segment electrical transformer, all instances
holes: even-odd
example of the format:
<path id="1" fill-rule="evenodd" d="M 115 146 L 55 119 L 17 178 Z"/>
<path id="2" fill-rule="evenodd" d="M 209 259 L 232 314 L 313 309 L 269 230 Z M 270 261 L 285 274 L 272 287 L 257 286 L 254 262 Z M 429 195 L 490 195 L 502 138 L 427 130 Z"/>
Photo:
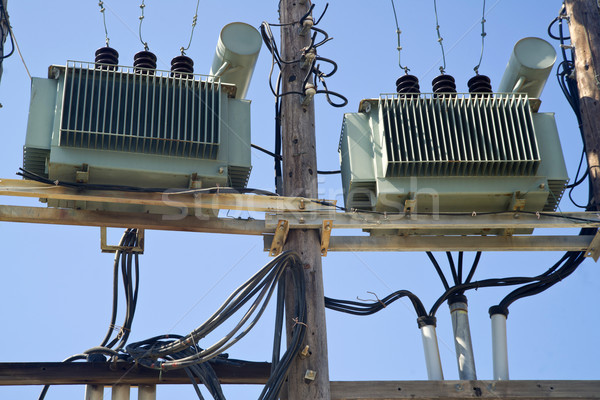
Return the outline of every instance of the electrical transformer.
<path id="1" fill-rule="evenodd" d="M 260 34 L 251 25 L 234 23 L 226 26 L 221 33 L 213 66 L 223 65 L 220 71 L 209 76 L 120 65 L 69 61 L 65 66 L 50 66 L 47 79 L 33 77 L 30 110 L 24 154 L 24 170 L 53 181 L 140 188 L 190 188 L 223 187 L 244 188 L 247 184 L 251 168 L 250 101 L 244 99 L 261 44 Z M 81 203 L 50 201 L 49 205 L 55 206 L 117 211 L 149 211 L 145 208 L 116 204 Z M 235 72 L 237 81 L 233 81 L 227 76 L 230 70 Z"/>
<path id="2" fill-rule="evenodd" d="M 513 77 L 502 82 L 503 90 L 510 90 L 516 87 L 517 91 L 506 93 L 435 94 L 403 93 L 383 95 L 376 99 L 361 100 L 358 113 L 344 114 L 339 148 L 345 205 L 349 209 L 388 212 L 423 213 L 427 214 L 500 212 L 517 210 L 534 211 L 555 211 L 569 181 L 553 113 L 538 113 L 539 99 L 529 97 L 526 88 L 539 95 L 546 79 L 533 76 L 530 68 L 522 74 L 523 66 L 511 59 L 507 73 Z M 528 38 L 524 45 L 536 47 L 541 39 Z M 542 57 L 554 62 L 547 54 L 554 49 L 542 51 Z M 488 231 L 455 233 L 499 233 Z"/>

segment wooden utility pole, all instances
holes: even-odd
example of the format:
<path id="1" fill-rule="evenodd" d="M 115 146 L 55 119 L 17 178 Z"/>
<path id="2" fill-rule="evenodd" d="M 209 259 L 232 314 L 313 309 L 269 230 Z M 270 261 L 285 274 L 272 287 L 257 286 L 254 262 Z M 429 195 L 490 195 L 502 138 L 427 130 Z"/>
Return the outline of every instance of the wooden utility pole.
<path id="1" fill-rule="evenodd" d="M 596 209 L 600 209 L 600 12 L 597 0 L 564 0 L 568 19 L 571 42 L 574 47 L 575 55 L 575 71 L 579 95 L 579 100 L 583 132 L 590 176 Z"/>
<path id="2" fill-rule="evenodd" d="M 319 231 L 314 229 L 292 229 L 288 235 L 286 249 L 296 251 L 300 256 L 304 265 L 304 275 L 306 286 L 307 318 L 307 327 L 304 345 L 309 345 L 309 356 L 304 358 L 297 357 L 291 366 L 287 380 L 288 400 L 307 400 L 330 399 L 328 361 L 325 316 L 323 278 L 321 258 Z M 302 68 L 302 62 L 284 64 L 282 71 L 282 102 L 281 106 L 283 174 L 283 194 L 287 196 L 300 196 L 308 198 L 318 198 L 314 104 L 311 101 L 303 105 L 303 96 L 296 94 L 284 95 L 289 92 L 304 92 L 303 82 L 308 71 Z M 281 27 L 282 56 L 283 60 L 297 60 L 301 58 L 304 49 L 310 45 L 311 30 L 301 35 L 302 24 L 297 23 L 310 9 L 310 0 L 281 0 L 279 4 L 280 20 L 281 24 L 295 23 Z M 288 311 L 293 307 L 295 294 L 290 286 L 286 295 L 287 312 L 286 320 L 289 341 L 294 316 Z"/>

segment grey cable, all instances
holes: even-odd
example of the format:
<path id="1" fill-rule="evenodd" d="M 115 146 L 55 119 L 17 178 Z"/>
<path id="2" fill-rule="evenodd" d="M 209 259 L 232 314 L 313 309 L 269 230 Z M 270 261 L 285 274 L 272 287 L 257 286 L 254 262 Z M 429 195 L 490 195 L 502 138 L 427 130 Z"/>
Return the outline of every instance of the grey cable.
<path id="1" fill-rule="evenodd" d="M 437 9 L 437 1 L 435 0 L 433 1 L 434 5 L 434 10 L 436 22 L 436 30 L 438 38 L 437 40 L 440 45 L 442 56 L 443 64 L 439 69 L 442 74 L 444 74 L 445 73 L 446 65 L 445 53 L 443 45 L 443 38 L 440 33 L 440 28 Z"/>
<path id="2" fill-rule="evenodd" d="M 187 47 L 184 48 L 183 45 L 180 49 L 182 55 L 185 55 L 185 51 L 186 51 L 190 48 L 192 41 L 195 28 L 197 21 L 198 15 L 198 11 L 200 0 L 197 0 L 195 11 L 192 22 L 192 26 L 189 41 Z"/>
<path id="3" fill-rule="evenodd" d="M 107 29 L 105 12 L 104 3 L 102 0 L 100 0 L 98 4 L 100 8 L 100 12 L 102 13 L 104 29 L 105 31 L 105 42 L 106 46 L 109 46 L 109 42 L 110 40 L 109 38 Z"/>
<path id="4" fill-rule="evenodd" d="M 474 67 L 474 70 L 477 75 L 479 74 L 479 68 L 482 62 L 482 60 L 484 52 L 484 46 L 486 34 L 485 29 L 485 22 L 486 22 L 485 18 L 486 0 L 483 0 L 483 6 L 481 23 L 482 27 L 481 40 L 481 51 L 479 60 L 478 64 Z"/>
<path id="5" fill-rule="evenodd" d="M 407 75 L 410 70 L 407 66 L 402 66 L 401 59 L 401 49 L 402 51 L 401 41 L 400 37 L 402 32 L 400 31 L 396 10 L 394 0 L 390 0 L 391 2 L 392 7 L 396 25 L 397 40 L 398 62 L 399 67 L 404 70 Z"/>
<path id="6" fill-rule="evenodd" d="M 144 46 L 144 50 L 147 51 L 149 50 L 148 43 L 143 40 L 142 35 L 142 24 L 145 17 L 144 16 L 145 0 L 142 0 L 140 5 L 141 13 L 140 17 L 139 18 L 140 22 L 139 23 L 139 39 L 143 46 Z"/>

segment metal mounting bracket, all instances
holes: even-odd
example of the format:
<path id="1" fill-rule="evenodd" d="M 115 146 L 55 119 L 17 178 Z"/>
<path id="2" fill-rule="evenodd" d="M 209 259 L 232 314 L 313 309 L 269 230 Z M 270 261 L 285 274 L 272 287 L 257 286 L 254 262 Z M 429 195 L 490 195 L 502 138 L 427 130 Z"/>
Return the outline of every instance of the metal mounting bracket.
<path id="1" fill-rule="evenodd" d="M 598 231 L 592 240 L 588 248 L 585 253 L 585 257 L 589 257 L 593 258 L 596 263 L 600 257 L 600 231 Z"/>
<path id="2" fill-rule="evenodd" d="M 331 233 L 333 226 L 333 220 L 323 220 L 322 224 L 321 233 L 321 255 L 323 256 L 327 256 Z"/>
<path id="3" fill-rule="evenodd" d="M 509 206 L 509 210 L 514 211 L 522 211 L 524 208 L 526 204 L 526 199 L 521 197 L 520 198 L 521 194 L 519 193 L 513 193 L 513 194 L 510 205 Z"/>
<path id="4" fill-rule="evenodd" d="M 289 222 L 286 220 L 279 220 L 276 228 L 272 243 L 270 248 L 269 255 L 273 257 L 279 255 L 283 251 L 283 247 L 286 241 L 289 231 Z"/>
<path id="5" fill-rule="evenodd" d="M 107 242 L 107 227 L 101 225 L 100 229 L 101 237 L 101 245 L 100 245 L 102 253 L 114 253 L 120 250 L 125 250 L 129 252 L 139 254 L 143 254 L 144 250 L 144 233 L 145 233 L 143 229 L 138 229 L 138 241 L 139 245 L 135 247 L 128 246 L 108 245 Z"/>

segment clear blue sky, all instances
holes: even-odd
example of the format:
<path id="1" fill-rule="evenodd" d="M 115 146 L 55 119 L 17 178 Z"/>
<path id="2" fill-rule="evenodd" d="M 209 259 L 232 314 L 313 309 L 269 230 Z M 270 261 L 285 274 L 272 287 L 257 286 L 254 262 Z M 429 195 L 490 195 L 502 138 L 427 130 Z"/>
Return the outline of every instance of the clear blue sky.
<path id="1" fill-rule="evenodd" d="M 98 228 L 0 223 L 3 297 L 1 305 L 0 361 L 58 361 L 100 343 L 109 321 L 111 301 L 112 255 L 100 254 Z M 147 232 L 145 253 L 141 258 L 141 290 L 131 340 L 135 341 L 163 333 L 185 334 L 198 325 L 238 286 L 269 260 L 259 237 L 163 232 Z M 596 345 L 600 326 L 600 272 L 592 261 L 587 259 L 572 276 L 540 295 L 513 303 L 508 321 L 509 362 L 511 379 L 600 379 L 600 348 Z M 394 21 L 390 1 L 333 0 L 320 26 L 335 39 L 319 49 L 322 56 L 336 60 L 340 71 L 327 82 L 331 90 L 342 92 L 350 101 L 344 109 L 333 109 L 320 97 L 315 104 L 319 169 L 339 169 L 337 149 L 343 112 L 356 112 L 360 100 L 395 90 L 394 82 L 399 76 Z M 410 304 L 401 301 L 371 317 L 356 317 L 327 312 L 330 376 L 332 380 L 418 380 L 427 379 L 420 336 Z M 70 1 L 8 0 L 11 22 L 31 75 L 46 78 L 48 65 L 74 60 L 93 60 L 94 51 L 105 44 L 102 18 L 96 1 Z M 330 253 L 323 261 L 326 295 L 342 299 L 369 298 L 368 290 L 382 296 L 399 289 L 409 289 L 420 297 L 428 309 L 444 289 L 424 253 Z M 480 72 L 489 75 L 497 87 L 515 42 L 526 36 L 546 37 L 547 24 L 559 13 L 560 0 L 487 0 L 486 47 Z M 18 55 L 5 60 L 0 88 L 1 178 L 14 178 L 22 158 L 28 112 L 30 81 Z M 440 23 L 447 54 L 447 72 L 456 78 L 459 91 L 464 91 L 480 53 L 481 0 L 438 0 Z M 197 72 L 208 73 L 220 28 L 232 21 L 242 21 L 258 27 L 262 21 L 278 22 L 277 1 L 201 1 L 198 23 L 189 55 L 194 59 Z M 440 64 L 432 1 L 396 0 L 404 47 L 403 60 L 420 79 L 422 91 L 429 91 Z M 168 69 L 170 60 L 188 40 L 195 0 L 148 1 L 143 36 L 159 59 L 159 68 Z M 490 319 L 486 310 L 500 301 L 509 290 L 500 288 L 467 292 L 478 378 L 492 379 Z M 252 142 L 273 149 L 273 99 L 266 83 L 271 57 L 263 46 L 247 98 L 252 100 Z M 120 64 L 131 65 L 134 53 L 142 49 L 137 36 L 139 1 L 105 1 L 110 44 L 120 52 Z M 561 256 L 556 253 L 489 253 L 484 253 L 475 279 L 540 274 Z M 554 70 L 542 96 L 541 110 L 555 113 L 571 179 L 574 174 L 582 147 L 575 120 L 555 81 Z M 274 313 L 270 310 L 255 330 L 229 351 L 230 357 L 260 361 L 270 360 Z M 438 311 L 438 333 L 445 378 L 458 379 L 449 315 L 445 305 Z M 273 190 L 272 159 L 253 151 L 253 168 L 249 187 Z M 340 178 L 334 175 L 320 178 L 320 197 L 342 200 Z M 37 398 L 40 387 L 0 387 L 0 399 Z M 52 387 L 46 399 L 82 399 L 84 387 Z M 195 399 L 192 386 L 160 387 L 159 398 Z M 229 399 L 256 398 L 260 387 L 224 387 Z M 36 201 L 1 197 L 0 204 L 44 206 Z M 566 198 L 560 206 L 563 211 L 575 210 Z M 115 242 L 122 232 L 115 229 L 110 238 Z M 317 15 L 323 10 L 324 2 L 316 4 Z M 211 345 L 212 336 L 199 345 Z M 585 192 L 575 196 L 583 202 Z"/>

